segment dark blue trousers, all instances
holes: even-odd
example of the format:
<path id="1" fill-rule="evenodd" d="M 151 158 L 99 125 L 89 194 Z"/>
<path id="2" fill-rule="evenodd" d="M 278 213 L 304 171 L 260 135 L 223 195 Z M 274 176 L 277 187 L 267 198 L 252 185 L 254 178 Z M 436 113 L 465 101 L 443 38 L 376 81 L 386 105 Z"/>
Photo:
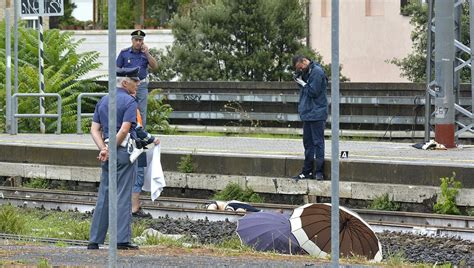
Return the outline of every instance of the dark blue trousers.
<path id="1" fill-rule="evenodd" d="M 129 161 L 129 154 L 125 148 L 121 147 L 117 147 L 117 216 L 118 220 L 117 225 L 117 243 L 126 243 L 131 242 L 131 215 L 132 211 L 131 204 L 131 197 L 133 184 L 136 176 L 136 161 L 133 165 Z M 109 180 L 108 161 L 101 163 L 102 171 L 98 197 L 91 224 L 89 241 L 92 243 L 103 244 L 105 240 L 108 229 L 109 217 L 109 200 L 108 196 L 109 192 Z"/>
<path id="2" fill-rule="evenodd" d="M 325 119 L 320 121 L 303 121 L 303 143 L 305 151 L 305 155 L 304 166 L 302 172 L 307 175 L 313 173 L 314 163 L 316 161 L 316 168 L 315 173 L 323 173 L 324 156 L 325 144 L 324 137 Z"/>

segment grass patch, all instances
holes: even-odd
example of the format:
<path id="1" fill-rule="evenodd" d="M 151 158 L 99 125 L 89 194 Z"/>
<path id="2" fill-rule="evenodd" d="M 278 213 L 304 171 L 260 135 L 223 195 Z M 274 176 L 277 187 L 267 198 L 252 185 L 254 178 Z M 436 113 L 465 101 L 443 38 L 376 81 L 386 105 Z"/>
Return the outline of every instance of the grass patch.
<path id="1" fill-rule="evenodd" d="M 457 215 L 462 214 L 456 204 L 456 197 L 460 191 L 458 190 L 462 188 L 461 182 L 455 180 L 455 173 L 450 177 L 440 178 L 441 182 L 440 189 L 441 187 L 441 193 L 437 200 L 437 201 L 433 208 L 434 212 L 440 214 L 446 214 Z"/>
<path id="2" fill-rule="evenodd" d="M 133 221 L 132 224 L 132 239 L 136 237 L 138 237 L 142 235 L 143 233 L 148 227 L 146 223 L 139 221 Z"/>
<path id="3" fill-rule="evenodd" d="M 23 234 L 26 230 L 26 224 L 27 220 L 25 220 L 21 214 L 18 209 L 9 204 L 7 205 L 2 205 L 0 208 L 0 233 L 19 234 Z"/>
<path id="4" fill-rule="evenodd" d="M 194 163 L 193 162 L 193 157 L 194 151 L 193 154 L 191 154 L 185 155 L 181 157 L 179 162 L 178 163 L 178 171 L 182 173 L 192 173 L 194 172 L 196 168 L 196 164 Z"/>
<path id="5" fill-rule="evenodd" d="M 28 223 L 28 228 L 25 232 L 25 235 L 28 235 L 40 237 L 45 237 L 80 240 L 89 240 L 90 222 L 90 218 L 84 216 L 85 214 L 70 212 L 49 211 L 32 209 L 24 209 L 24 212 L 22 216 Z"/>
<path id="6" fill-rule="evenodd" d="M 213 199 L 220 200 L 228 201 L 229 200 L 236 200 L 244 202 L 260 203 L 264 203 L 264 198 L 259 195 L 259 194 L 254 192 L 252 188 L 248 188 L 244 189 L 241 187 L 236 183 L 230 183 L 221 191 L 220 191 L 213 196 Z"/>
<path id="7" fill-rule="evenodd" d="M 27 182 L 22 185 L 25 187 L 39 189 L 48 189 L 50 184 L 50 182 L 48 179 L 38 178 L 32 178 Z"/>
<path id="8" fill-rule="evenodd" d="M 401 266 L 406 265 L 407 261 L 405 255 L 406 254 L 402 251 L 399 251 L 395 252 L 388 252 L 386 263 L 391 266 Z"/>
<path id="9" fill-rule="evenodd" d="M 47 259 L 43 258 L 41 258 L 38 262 L 38 263 L 37 267 L 40 268 L 47 268 L 52 267 L 49 263 Z"/>
<path id="10" fill-rule="evenodd" d="M 394 201 L 392 196 L 391 200 L 388 193 L 386 193 L 381 196 L 376 196 L 372 201 L 368 208 L 378 210 L 397 211 L 401 208 L 399 203 Z"/>
<path id="11" fill-rule="evenodd" d="M 237 236 L 233 236 L 231 239 L 225 240 L 215 245 L 217 247 L 215 248 L 225 249 L 229 249 L 242 251 L 247 252 L 252 252 L 256 251 L 251 247 L 247 245 L 242 245 L 241 241 Z"/>

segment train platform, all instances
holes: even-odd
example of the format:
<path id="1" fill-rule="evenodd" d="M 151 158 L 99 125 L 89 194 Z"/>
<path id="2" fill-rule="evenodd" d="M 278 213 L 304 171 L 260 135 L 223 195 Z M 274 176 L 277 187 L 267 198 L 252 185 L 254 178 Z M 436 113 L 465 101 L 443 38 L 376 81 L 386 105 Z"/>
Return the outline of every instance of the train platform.
<path id="1" fill-rule="evenodd" d="M 214 190 L 222 189 L 229 182 L 234 181 L 262 192 L 290 194 L 312 193 L 322 195 L 330 193 L 330 181 L 294 181 L 288 178 L 299 173 L 303 163 L 303 148 L 301 139 L 191 136 L 185 135 L 161 135 L 162 163 L 168 186 Z M 348 153 L 348 158 L 340 158 L 341 197 L 352 197 L 363 194 L 365 199 L 382 192 L 393 192 L 397 195 L 403 195 L 409 200 L 419 202 L 431 198 L 439 190 L 440 178 L 453 176 L 464 185 L 460 196 L 467 195 L 462 203 L 468 206 L 474 204 L 474 154 L 474 144 L 446 150 L 424 150 L 416 149 L 409 143 L 340 140 L 339 144 L 340 154 L 343 150 Z M 0 176 L 44 177 L 54 179 L 98 181 L 98 173 L 97 150 L 90 135 L 64 134 L 24 134 L 14 135 L 0 134 Z M 191 155 L 194 168 L 192 174 L 183 174 L 179 172 L 179 163 L 185 155 Z M 325 173 L 327 179 L 331 178 L 331 140 L 326 140 Z M 378 192 L 370 192 L 377 187 Z"/>

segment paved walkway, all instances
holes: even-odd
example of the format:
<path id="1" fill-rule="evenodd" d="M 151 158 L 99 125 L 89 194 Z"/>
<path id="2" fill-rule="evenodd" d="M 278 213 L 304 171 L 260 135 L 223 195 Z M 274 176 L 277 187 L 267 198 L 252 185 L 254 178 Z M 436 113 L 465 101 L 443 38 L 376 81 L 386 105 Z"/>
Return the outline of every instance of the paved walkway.
<path id="1" fill-rule="evenodd" d="M 189 248 L 169 248 L 162 246 L 150 246 L 144 247 L 137 251 L 118 251 L 117 267 L 260 267 L 330 267 L 330 262 L 309 256 L 296 256 L 271 254 L 251 253 L 240 253 L 227 250 L 227 252 L 213 249 L 201 248 L 187 249 Z M 86 267 L 108 267 L 108 249 L 102 249 L 95 251 L 88 250 L 83 247 L 61 247 L 44 245 L 34 246 L 9 246 L 7 241 L 0 241 L 0 266 L 10 267 L 7 265 L 12 263 L 12 267 L 21 267 L 13 264 L 24 266 L 24 265 L 35 266 L 41 263 L 47 262 L 49 266 L 57 267 L 61 266 Z"/>
<path id="2" fill-rule="evenodd" d="M 175 152 L 207 154 L 214 155 L 243 155 L 247 156 L 262 155 L 269 157 L 276 157 L 303 158 L 303 148 L 301 139 L 279 139 L 235 137 L 208 137 L 179 135 L 160 136 L 163 152 Z M 377 142 L 371 141 L 351 141 L 341 140 L 339 147 L 340 151 L 349 151 L 349 159 L 374 162 L 409 163 L 436 165 L 444 165 L 466 167 L 474 167 L 474 145 L 469 145 L 447 150 L 432 150 L 426 151 L 413 148 L 411 143 Z M 50 134 L 43 135 L 39 134 L 22 134 L 16 135 L 0 134 L 0 144 L 29 144 L 30 146 L 72 148 L 96 148 L 90 135 L 65 134 L 60 135 Z M 331 141 L 326 139 L 326 158 L 331 158 Z"/>

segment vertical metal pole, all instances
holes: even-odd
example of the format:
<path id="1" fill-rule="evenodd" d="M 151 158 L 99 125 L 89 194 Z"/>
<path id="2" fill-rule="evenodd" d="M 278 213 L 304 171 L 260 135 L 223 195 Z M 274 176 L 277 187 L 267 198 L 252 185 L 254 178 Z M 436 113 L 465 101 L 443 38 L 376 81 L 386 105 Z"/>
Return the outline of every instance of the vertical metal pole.
<path id="1" fill-rule="evenodd" d="M 109 248 L 109 267 L 117 267 L 117 164 L 116 127 L 116 89 L 116 37 L 116 0 L 110 0 L 108 3 L 108 54 L 109 84 L 108 82 L 109 90 L 108 123 L 109 127 L 109 178 Z"/>
<path id="2" fill-rule="evenodd" d="M 432 74 L 432 54 L 433 46 L 432 48 L 433 43 L 432 36 L 433 4 L 433 0 L 428 0 L 428 13 L 427 38 L 426 69 L 426 77 L 427 85 L 425 95 L 425 120 L 424 124 L 425 132 L 424 141 L 427 142 L 430 140 L 430 136 L 431 126 L 430 122 L 431 118 L 431 96 L 429 90 L 430 90 L 429 86 L 431 82 Z"/>
<path id="3" fill-rule="evenodd" d="M 6 38 L 5 36 L 6 56 L 6 132 L 12 135 L 11 130 L 11 94 L 12 96 L 11 89 L 11 35 L 10 30 L 11 32 L 10 14 L 11 8 L 6 8 L 5 10 Z"/>
<path id="4" fill-rule="evenodd" d="M 40 90 L 39 91 L 40 93 L 44 93 L 45 86 L 44 85 L 44 76 L 43 47 L 43 20 L 42 16 L 38 16 L 38 23 L 39 45 L 39 86 Z M 44 105 L 45 99 L 44 97 L 40 97 L 40 114 L 45 114 L 45 110 Z M 44 120 L 42 117 L 40 120 L 40 131 L 43 135 L 45 132 L 45 127 Z"/>
<path id="5" fill-rule="evenodd" d="M 14 0 L 14 89 L 13 93 L 15 94 L 18 93 L 18 25 L 19 5 L 19 0 Z M 11 134 L 16 133 L 16 129 L 12 129 Z M 13 112 L 11 110 L 10 112 L 11 116 L 13 116 Z M 16 127 L 15 123 L 14 125 L 13 123 L 12 128 Z M 13 118 L 10 118 L 11 122 L 13 122 Z M 12 105 L 17 106 L 16 102 Z"/>
<path id="6" fill-rule="evenodd" d="M 471 67 L 471 111 L 474 115 L 474 65 L 473 67 L 474 61 L 474 0 L 469 0 L 469 7 L 470 33 L 470 37 Z M 470 121 L 473 123 L 474 123 L 474 122 Z"/>
<path id="7" fill-rule="evenodd" d="M 435 73 L 436 81 L 440 88 L 435 97 L 435 138 L 437 142 L 444 145 L 448 148 L 455 147 L 454 137 L 455 133 L 454 116 L 455 115 L 453 86 L 454 58 L 455 51 L 454 40 L 454 0 L 445 0 L 443 1 L 437 1 L 434 8 L 436 21 L 435 22 L 436 27 L 435 42 Z"/>
<path id="8" fill-rule="evenodd" d="M 19 4 L 19 0 L 14 0 L 14 93 L 18 93 L 18 24 Z"/>
<path id="9" fill-rule="evenodd" d="M 331 162 L 331 255 L 332 267 L 339 267 L 339 0 L 332 0 L 332 15 L 331 22 L 332 26 L 331 43 L 331 94 L 331 135 L 332 139 Z"/>

